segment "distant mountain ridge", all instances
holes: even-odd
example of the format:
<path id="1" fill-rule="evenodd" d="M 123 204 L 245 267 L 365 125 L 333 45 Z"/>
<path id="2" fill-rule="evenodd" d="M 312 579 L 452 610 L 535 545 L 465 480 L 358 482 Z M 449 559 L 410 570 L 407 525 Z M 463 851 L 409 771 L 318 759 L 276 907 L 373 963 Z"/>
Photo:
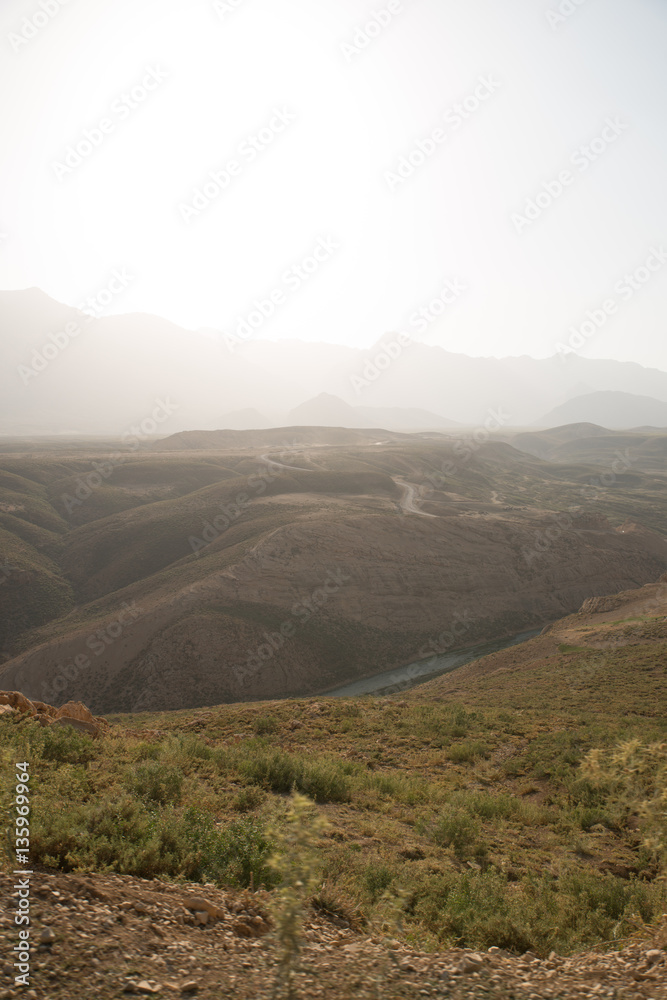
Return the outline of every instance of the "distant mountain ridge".
<path id="1" fill-rule="evenodd" d="M 550 411 L 536 423 L 541 426 L 550 427 L 578 423 L 593 423 L 612 430 L 623 430 L 646 427 L 667 428 L 667 402 L 647 396 L 643 396 L 617 391 L 602 391 L 576 397 Z"/>
<path id="2" fill-rule="evenodd" d="M 151 314 L 133 314 L 96 318 L 55 301 L 37 289 L 0 293 L 0 435 L 92 434 L 123 435 L 135 426 L 153 427 L 148 433 L 167 436 L 186 429 L 240 429 L 291 423 L 290 412 L 306 407 L 297 422 L 308 419 L 308 407 L 323 395 L 338 399 L 325 422 L 345 426 L 352 417 L 358 426 L 384 426 L 389 430 L 411 431 L 455 426 L 482 427 L 493 413 L 504 428 L 530 426 L 574 398 L 602 392 L 625 393 L 667 403 L 667 373 L 632 363 L 582 358 L 474 358 L 416 341 L 397 347 L 397 334 L 388 334 L 370 349 L 295 340 L 251 341 L 231 351 L 220 338 L 186 330 Z M 159 403 L 169 402 L 169 419 L 156 423 L 152 415 Z M 635 424 L 657 424 L 649 413 Z M 335 407 L 346 417 L 335 418 Z"/>
<path id="3" fill-rule="evenodd" d="M 456 422 L 430 412 L 416 408 L 351 406 L 340 398 L 327 393 L 322 393 L 318 396 L 307 401 L 291 411 L 287 416 L 285 423 L 289 425 L 322 426 L 357 428 L 385 428 L 389 430 L 422 430 L 445 429 L 457 426 Z"/>

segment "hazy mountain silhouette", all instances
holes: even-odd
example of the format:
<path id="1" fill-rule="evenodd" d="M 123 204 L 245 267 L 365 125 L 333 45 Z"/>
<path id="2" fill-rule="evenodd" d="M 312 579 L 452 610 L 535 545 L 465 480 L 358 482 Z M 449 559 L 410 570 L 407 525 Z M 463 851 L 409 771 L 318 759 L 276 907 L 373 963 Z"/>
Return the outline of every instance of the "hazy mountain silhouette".
<path id="1" fill-rule="evenodd" d="M 0 434 L 122 434 L 152 414 L 158 400 L 170 402 L 170 416 L 155 431 L 166 435 L 186 429 L 215 429 L 265 423 L 275 426 L 295 423 L 289 412 L 304 406 L 297 422 L 310 421 L 309 413 L 329 410 L 311 422 L 383 426 L 403 430 L 446 427 L 453 422 L 474 427 L 483 425 L 493 411 L 500 426 L 527 426 L 543 420 L 545 414 L 577 397 L 602 392 L 628 393 L 667 403 L 667 373 L 632 363 L 587 359 L 573 355 L 539 360 L 531 358 L 473 358 L 414 341 L 396 351 L 396 335 L 389 334 L 370 350 L 304 341 L 252 341 L 230 350 L 223 338 L 188 330 L 146 313 L 95 318 L 55 301 L 38 289 L 0 293 L 0 392 L 5 405 L 0 417 Z M 604 414 L 577 411 L 568 416 L 553 416 L 556 423 L 583 419 L 605 424 Z M 622 418 L 624 424 L 667 424 L 652 411 Z M 337 399 L 326 406 L 312 402 L 323 394 Z"/>
<path id="2" fill-rule="evenodd" d="M 583 422 L 598 424 L 610 429 L 630 429 L 645 426 L 663 428 L 667 427 L 667 402 L 654 398 L 616 391 L 603 391 L 577 397 L 552 410 L 537 422 L 541 426 L 551 427 L 556 425 Z"/>

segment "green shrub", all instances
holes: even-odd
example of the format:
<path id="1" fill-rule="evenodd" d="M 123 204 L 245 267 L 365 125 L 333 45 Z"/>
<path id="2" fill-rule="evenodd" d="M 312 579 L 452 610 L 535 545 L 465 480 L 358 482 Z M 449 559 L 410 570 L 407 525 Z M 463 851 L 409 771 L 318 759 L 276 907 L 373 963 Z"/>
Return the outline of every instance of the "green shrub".
<path id="1" fill-rule="evenodd" d="M 197 736 L 192 734 L 180 734 L 165 742 L 162 751 L 162 755 L 164 759 L 188 769 L 190 765 L 212 759 L 215 750 Z"/>
<path id="2" fill-rule="evenodd" d="M 219 829 L 210 814 L 194 807 L 179 813 L 171 806 L 150 810 L 142 801 L 123 793 L 110 799 L 78 804 L 64 813 L 58 810 L 40 811 L 31 828 L 31 858 L 35 863 L 67 870 L 111 870 L 140 877 L 181 876 L 192 880 L 213 881 L 234 886 L 250 886 L 271 888 L 275 883 L 275 875 L 268 863 L 275 847 L 265 833 L 264 826 L 256 819 L 243 819 Z"/>
<path id="3" fill-rule="evenodd" d="M 49 727 L 37 730 L 30 734 L 30 742 L 34 752 L 40 755 L 44 760 L 62 763 L 81 764 L 86 764 L 95 759 L 99 756 L 99 748 L 89 735 L 78 731 L 70 726 L 60 727 L 53 728 Z"/>
<path id="4" fill-rule="evenodd" d="M 278 876 L 270 864 L 270 860 L 275 852 L 275 844 L 269 837 L 263 823 L 256 819 L 248 817 L 233 823 L 219 831 L 211 832 L 204 840 L 204 848 L 200 863 L 202 880 L 215 880 L 219 882 L 240 886 L 271 889 L 277 884 Z"/>
<path id="5" fill-rule="evenodd" d="M 269 714 L 256 717 L 253 726 L 254 732 L 259 736 L 269 735 L 275 733 L 279 727 L 279 723 L 275 716 Z"/>
<path id="6" fill-rule="evenodd" d="M 380 898 L 393 882 L 396 874 L 388 866 L 383 864 L 371 863 L 366 868 L 362 877 L 362 883 L 364 887 L 370 895 L 373 902 Z"/>
<path id="7" fill-rule="evenodd" d="M 435 823 L 431 828 L 430 835 L 436 844 L 447 847 L 451 846 L 457 855 L 463 856 L 474 852 L 474 848 L 477 844 L 481 828 L 479 821 L 466 810 L 453 806 L 445 806 Z"/>
<path id="8" fill-rule="evenodd" d="M 447 803 L 468 811 L 487 821 L 502 820 L 519 822 L 525 825 L 540 825 L 548 822 L 553 818 L 547 809 L 506 793 L 456 791 L 450 796 Z"/>
<path id="9" fill-rule="evenodd" d="M 279 750 L 265 751 L 259 750 L 247 759 L 240 761 L 240 771 L 244 778 L 250 783 L 259 785 L 270 791 L 278 793 L 289 793 L 298 782 L 303 772 L 303 767 L 301 763 L 291 756 Z"/>
<path id="10" fill-rule="evenodd" d="M 151 817 L 144 805 L 129 795 L 120 793 L 106 800 L 71 804 L 66 812 L 56 809 L 36 810 L 31 827 L 31 858 L 34 864 L 57 867 L 66 871 L 78 869 L 104 870 L 109 869 L 128 874 L 146 877 L 174 871 L 173 859 L 163 855 L 159 841 L 153 834 L 151 828 Z"/>
<path id="11" fill-rule="evenodd" d="M 475 740 L 476 741 L 465 741 L 458 744 L 454 744 L 449 748 L 448 755 L 449 760 L 455 763 L 468 763 L 487 755 L 487 747 L 483 742 Z"/>
<path id="12" fill-rule="evenodd" d="M 138 761 L 145 760 L 157 760 L 161 754 L 161 746 L 156 743 L 151 743 L 144 741 L 140 741 L 133 746 L 130 753 L 131 759 Z"/>
<path id="13" fill-rule="evenodd" d="M 243 813 L 252 811 L 262 805 L 266 797 L 264 791 L 257 787 L 251 786 L 251 787 L 242 789 L 233 800 L 232 807 L 237 812 Z"/>
<path id="14" fill-rule="evenodd" d="M 345 774 L 339 762 L 328 760 L 310 762 L 277 750 L 260 750 L 249 758 L 241 761 L 239 766 L 242 774 L 247 781 L 277 793 L 287 793 L 294 789 L 304 793 L 318 802 L 330 802 L 349 801 L 351 794 L 348 778 Z"/>
<path id="15" fill-rule="evenodd" d="M 608 874 L 602 874 L 592 871 L 573 871 L 564 876 L 560 890 L 575 902 L 568 923 L 576 927 L 583 915 L 588 915 L 603 927 L 611 926 L 628 917 L 638 914 L 645 923 L 651 921 L 656 915 L 651 899 L 651 887 L 638 881 L 618 879 Z"/>
<path id="16" fill-rule="evenodd" d="M 615 806 L 619 814 L 627 816 L 635 811 L 640 817 L 644 837 L 643 846 L 653 852 L 667 869 L 667 742 L 646 743 L 635 738 L 623 742 L 611 749 L 597 749 L 590 752 L 586 758 L 582 767 L 583 777 L 608 792 L 609 802 Z"/>
<path id="17" fill-rule="evenodd" d="M 136 768 L 127 780 L 128 787 L 147 803 L 154 803 L 162 805 L 169 803 L 178 803 L 181 798 L 184 776 L 180 770 L 160 762 L 150 760 Z"/>
<path id="18" fill-rule="evenodd" d="M 321 761 L 306 766 L 303 773 L 297 782 L 297 788 L 318 803 L 350 801 L 351 795 L 349 779 L 343 772 L 339 764 L 333 761 Z"/>
<path id="19" fill-rule="evenodd" d="M 553 949 L 561 953 L 580 950 L 595 943 L 623 938 L 637 926 L 637 917 L 648 923 L 658 918 L 663 909 L 666 895 L 663 886 L 621 880 L 595 872 L 565 872 L 558 881 L 552 877 L 526 878 L 510 885 L 503 873 L 491 869 L 481 873 L 449 874 L 430 878 L 412 890 L 408 913 L 444 945 L 485 949 L 494 946 L 521 953 L 530 950 L 543 956 Z"/>
<path id="20" fill-rule="evenodd" d="M 610 828 L 615 826 L 614 821 L 607 810 L 599 808 L 584 807 L 580 806 L 574 810 L 573 816 L 577 824 L 582 830 L 587 831 L 595 825 L 600 824 L 606 827 Z"/>

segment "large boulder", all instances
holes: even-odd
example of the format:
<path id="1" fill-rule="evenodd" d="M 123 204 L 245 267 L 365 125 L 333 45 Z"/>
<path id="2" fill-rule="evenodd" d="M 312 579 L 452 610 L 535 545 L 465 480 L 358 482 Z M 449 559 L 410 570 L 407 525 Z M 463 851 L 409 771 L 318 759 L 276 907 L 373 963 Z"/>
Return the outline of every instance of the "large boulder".
<path id="1" fill-rule="evenodd" d="M 0 705 L 8 705 L 13 708 L 22 713 L 27 713 L 34 717 L 37 713 L 34 703 L 19 692 L 13 691 L 11 692 L 0 692 Z"/>
<path id="2" fill-rule="evenodd" d="M 92 714 L 86 706 L 79 702 L 68 702 L 56 710 L 55 716 L 56 720 L 65 717 L 90 723 L 94 723 L 94 718 Z"/>
<path id="3" fill-rule="evenodd" d="M 86 721 L 72 717 L 65 716 L 61 716 L 52 722 L 49 727 L 50 729 L 59 728 L 70 726 L 74 729 L 80 732 L 86 733 L 93 738 L 97 738 L 100 734 L 101 730 L 99 726 L 95 723 Z"/>
<path id="4" fill-rule="evenodd" d="M 19 692 L 0 692 L 0 714 L 20 713 L 24 716 L 28 715 L 42 727 L 70 726 L 80 732 L 86 733 L 93 738 L 97 738 L 103 730 L 110 728 L 106 719 L 94 717 L 87 707 L 79 702 L 69 702 L 59 708 L 54 707 L 39 701 L 32 702 Z"/>
<path id="5" fill-rule="evenodd" d="M 38 713 L 55 719 L 57 716 L 58 710 L 52 706 L 44 703 L 40 701 L 34 700 L 33 704 Z"/>
<path id="6" fill-rule="evenodd" d="M 95 725 L 100 729 L 109 728 L 109 724 L 106 719 L 93 716 L 89 709 L 83 704 L 79 702 L 68 702 L 57 710 L 53 710 L 55 719 L 66 717 Z"/>

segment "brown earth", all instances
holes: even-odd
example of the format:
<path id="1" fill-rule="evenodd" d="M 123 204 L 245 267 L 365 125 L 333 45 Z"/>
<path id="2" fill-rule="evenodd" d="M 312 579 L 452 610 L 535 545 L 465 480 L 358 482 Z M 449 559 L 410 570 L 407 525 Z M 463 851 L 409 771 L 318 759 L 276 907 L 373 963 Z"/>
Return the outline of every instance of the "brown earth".
<path id="1" fill-rule="evenodd" d="M 181 885 L 114 875 L 81 876 L 36 872 L 31 881 L 31 976 L 28 988 L 14 986 L 10 954 L 18 938 L 11 914 L 16 904 L 15 880 L 8 874 L 0 875 L 3 909 L 0 924 L 5 956 L 0 989 L 0 1000 L 23 996 L 35 1000 L 118 1000 L 127 995 L 170 997 L 191 996 L 205 1000 L 231 997 L 248 1000 L 271 996 L 277 973 L 267 893 L 230 894 L 210 885 Z M 483 954 L 459 949 L 421 954 L 393 939 L 360 935 L 340 918 L 312 911 L 307 917 L 301 967 L 295 978 L 295 995 L 301 998 L 392 998 L 438 997 L 453 1000 L 488 997 L 497 1000 L 593 998 L 660 1000 L 667 997 L 666 969 L 667 923 L 650 937 L 627 941 L 619 951 L 603 954 L 594 951 L 567 958 L 552 954 L 544 960 L 527 953 L 518 957 L 493 948 Z"/>
<path id="2" fill-rule="evenodd" d="M 0 594 L 1 630 L 13 628 L 0 684 L 52 704 L 83 700 L 94 712 L 163 710 L 258 699 L 309 696 L 453 648 L 447 630 L 457 621 L 456 647 L 469 646 L 541 625 L 576 609 L 585 598 L 635 587 L 657 578 L 667 566 L 660 499 L 665 483 L 639 475 L 630 493 L 617 490 L 609 514 L 582 500 L 581 484 L 593 469 L 552 466 L 499 443 L 471 447 L 463 458 L 447 440 L 424 442 L 417 436 L 399 441 L 306 447 L 289 453 L 173 451 L 128 459 L 64 521 L 62 496 L 73 497 L 87 467 L 81 460 L 33 463 L 4 458 L 13 496 L 22 496 L 29 473 L 47 484 L 29 486 L 32 506 L 19 524 L 4 514 L 17 548 Z M 37 593 L 37 582 L 44 587 L 35 627 L 21 629 L 26 587 Z M 19 569 L 28 536 L 34 549 L 30 572 Z M 141 500 L 135 491 L 143 484 L 148 492 Z M 180 437 L 168 447 L 186 447 Z"/>
<path id="3" fill-rule="evenodd" d="M 488 516 L 390 517 L 382 513 L 364 516 L 346 511 L 344 519 L 313 514 L 314 500 L 306 499 L 292 510 L 292 523 L 269 534 L 237 560 L 227 558 L 222 570 L 213 552 L 200 567 L 197 581 L 180 591 L 143 593 L 135 585 L 115 594 L 115 601 L 136 602 L 137 616 L 123 628 L 121 637 L 105 646 L 95 636 L 100 631 L 113 630 L 119 613 L 70 632 L 11 661 L 0 675 L 1 684 L 19 687 L 29 695 L 57 702 L 59 695 L 87 702 L 96 712 L 163 710 L 226 702 L 313 694 L 349 680 L 393 668 L 419 658 L 449 620 L 466 622 L 461 647 L 533 627 L 566 613 L 588 596 L 639 585 L 663 572 L 667 560 L 663 538 L 642 528 L 625 534 L 602 522 L 562 534 L 544 557 L 527 563 L 524 554 L 537 532 L 548 530 L 551 522 L 537 515 L 530 521 Z M 81 669 L 70 666 L 81 655 L 89 665 Z"/>
<path id="4" fill-rule="evenodd" d="M 663 645 L 667 640 L 667 573 L 656 583 L 617 594 L 587 599 L 576 613 L 561 619 L 546 627 L 540 636 L 518 645 L 487 656 L 433 681 L 419 689 L 419 693 L 439 698 L 452 697 L 474 690 L 481 700 L 493 698 L 493 688 L 507 690 L 510 684 L 520 684 L 523 673 L 529 686 L 535 678 L 536 663 L 548 670 L 551 663 L 555 666 L 565 663 L 569 666 L 569 681 L 576 697 L 577 687 L 597 673 L 602 683 L 604 672 L 604 656 L 593 666 L 585 659 L 583 667 L 577 662 L 581 654 L 610 651 L 626 655 L 631 669 L 633 658 L 639 659 L 647 646 L 661 697 L 660 684 L 667 668 Z M 554 687 L 560 679 L 553 673 Z M 660 702 L 654 707 L 660 711 Z"/>

